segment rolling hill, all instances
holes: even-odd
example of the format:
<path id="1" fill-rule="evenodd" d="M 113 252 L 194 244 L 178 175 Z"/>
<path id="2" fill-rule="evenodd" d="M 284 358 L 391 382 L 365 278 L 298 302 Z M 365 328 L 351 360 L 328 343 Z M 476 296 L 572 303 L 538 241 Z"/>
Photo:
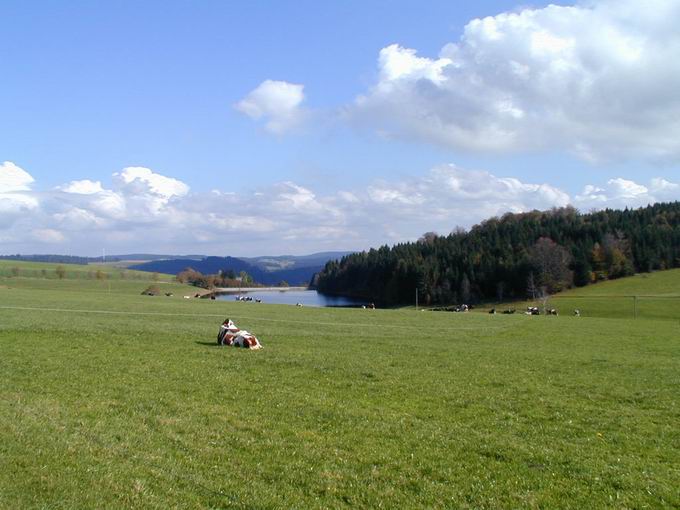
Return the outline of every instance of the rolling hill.
<path id="1" fill-rule="evenodd" d="M 642 273 L 614 280 L 606 281 L 584 287 L 571 289 L 549 296 L 545 306 L 556 308 L 561 314 L 570 315 L 576 309 L 580 310 L 581 316 L 592 317 L 680 320 L 680 268 L 650 273 Z M 522 311 L 528 306 L 543 306 L 538 300 L 527 300 L 525 301 L 505 302 L 499 305 L 488 305 L 479 309 L 486 312 L 493 306 L 499 313 L 507 309 Z"/>
<path id="2" fill-rule="evenodd" d="M 184 258 L 176 258 L 165 260 L 157 260 L 130 266 L 130 269 L 162 273 L 177 274 L 189 267 L 204 274 L 215 274 L 221 271 L 233 271 L 237 274 L 244 271 L 250 275 L 255 282 L 266 285 L 276 285 L 283 280 L 292 285 L 308 285 L 314 274 L 320 271 L 328 261 L 341 256 L 347 252 L 327 252 L 303 256 L 293 256 L 259 257 L 244 259 L 232 257 L 205 257 L 199 260 L 188 260 Z"/>

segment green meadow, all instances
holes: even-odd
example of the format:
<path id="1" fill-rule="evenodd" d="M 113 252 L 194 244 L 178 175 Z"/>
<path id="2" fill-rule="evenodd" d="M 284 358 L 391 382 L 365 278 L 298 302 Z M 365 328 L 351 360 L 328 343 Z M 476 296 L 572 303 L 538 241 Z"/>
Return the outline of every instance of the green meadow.
<path id="1" fill-rule="evenodd" d="M 658 320 L 673 320 L 680 321 L 680 269 L 644 273 L 625 278 L 602 282 L 584 287 L 571 289 L 549 297 L 546 306 L 557 309 L 560 314 L 571 315 L 576 308 L 580 311 L 582 317 L 623 318 L 642 318 Z M 522 312 L 528 306 L 543 306 L 539 300 L 504 303 L 500 305 L 488 305 L 482 308 L 487 311 L 491 306 L 495 306 L 498 312 L 512 307 Z"/>
<path id="2" fill-rule="evenodd" d="M 187 508 L 680 508 L 680 324 L 671 313 L 658 321 L 643 313 L 637 320 L 618 315 L 618 299 L 593 298 L 611 290 L 611 297 L 629 293 L 673 294 L 679 272 L 653 274 L 628 289 L 624 280 L 577 291 L 592 293 L 590 306 L 584 297 L 571 297 L 585 313 L 583 317 L 437 313 L 406 310 L 323 309 L 181 298 L 194 290 L 160 275 L 153 282 L 140 275 L 89 277 L 101 266 L 69 266 L 63 278 L 53 277 L 55 265 L 35 267 L 3 260 L 0 271 L 0 508 Z M 217 346 L 214 340 L 221 322 L 226 316 L 258 336 L 265 348 L 259 352 Z M 140 291 L 154 282 L 175 296 L 142 296 Z"/>

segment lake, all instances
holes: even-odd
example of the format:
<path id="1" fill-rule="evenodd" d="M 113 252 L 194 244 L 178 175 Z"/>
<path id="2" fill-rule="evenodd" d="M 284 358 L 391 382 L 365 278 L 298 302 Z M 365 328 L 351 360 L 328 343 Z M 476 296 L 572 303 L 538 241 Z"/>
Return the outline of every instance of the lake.
<path id="1" fill-rule="evenodd" d="M 362 300 L 357 300 L 349 298 L 326 295 L 319 293 L 315 290 L 264 290 L 260 291 L 239 292 L 220 294 L 216 296 L 216 300 L 234 301 L 237 295 L 251 297 L 255 300 L 260 299 L 262 303 L 275 304 L 284 304 L 295 305 L 299 303 L 305 306 L 324 307 L 343 307 L 360 306 L 367 303 Z"/>

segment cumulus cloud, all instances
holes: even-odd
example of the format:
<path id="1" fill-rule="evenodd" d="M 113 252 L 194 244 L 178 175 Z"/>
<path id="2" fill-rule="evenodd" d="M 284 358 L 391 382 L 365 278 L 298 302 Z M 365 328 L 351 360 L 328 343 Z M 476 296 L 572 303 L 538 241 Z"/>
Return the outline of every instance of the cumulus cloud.
<path id="1" fill-rule="evenodd" d="M 31 184 L 34 182 L 34 178 L 27 172 L 12 162 L 6 161 L 0 165 L 0 229 L 13 224 L 22 218 L 22 216 L 38 208 L 39 204 L 37 197 L 29 193 Z"/>
<path id="2" fill-rule="evenodd" d="M 56 188 L 68 193 L 81 194 L 89 195 L 90 194 L 95 194 L 104 191 L 102 185 L 100 181 L 92 181 L 87 179 L 83 180 L 72 181 L 64 185 Z"/>
<path id="3" fill-rule="evenodd" d="M 680 200 L 680 184 L 671 182 L 661 178 L 652 178 L 647 185 L 637 183 L 631 180 L 621 178 L 609 179 L 605 186 L 586 185 L 582 193 L 575 196 L 573 201 L 574 205 L 584 210 L 606 208 L 641 207 L 659 202 Z"/>
<path id="4" fill-rule="evenodd" d="M 680 160 L 680 59 L 680 32 L 676 29 L 680 15 L 680 3 L 675 0 L 653 0 L 643 5 L 634 0 L 601 0 L 569 6 L 552 5 L 473 20 L 467 24 L 459 41 L 446 44 L 435 58 L 418 56 L 416 50 L 393 44 L 379 51 L 377 82 L 348 109 L 348 115 L 355 123 L 372 127 L 385 136 L 421 140 L 452 148 L 479 151 L 569 150 L 588 160 L 630 156 L 659 160 Z"/>
<path id="5" fill-rule="evenodd" d="M 68 182 L 51 190 L 38 192 L 32 190 L 33 178 L 26 172 L 11 171 L 22 179 L 13 178 L 12 191 L 0 194 L 0 239 L 4 249 L 13 252 L 62 252 L 92 254 L 104 246 L 113 251 L 183 252 L 240 255 L 344 249 L 361 249 L 382 244 L 416 239 L 426 231 L 449 232 L 457 226 L 469 226 L 489 217 L 507 213 L 564 206 L 570 203 L 581 209 L 643 206 L 653 202 L 680 199 L 680 184 L 659 177 L 642 184 L 622 178 L 612 179 L 602 185 L 590 185 L 574 197 L 549 184 L 525 182 L 513 177 L 502 177 L 483 170 L 469 170 L 450 164 L 435 167 L 421 175 L 408 179 L 372 182 L 366 189 L 346 189 L 331 193 L 321 193 L 294 182 L 280 182 L 248 192 L 227 191 L 192 192 L 186 183 L 142 167 L 128 167 L 112 175 L 109 184 L 85 179 Z"/>
<path id="6" fill-rule="evenodd" d="M 304 86 L 300 84 L 294 84 L 283 81 L 266 80 L 253 90 L 243 99 L 234 105 L 235 109 L 253 119 L 258 120 L 263 120 L 268 131 L 275 134 L 283 134 L 292 130 L 301 125 L 307 113 L 301 105 L 304 100 Z"/>
<path id="7" fill-rule="evenodd" d="M 570 197 L 562 191 L 547 184 L 524 183 L 514 178 L 502 178 L 485 171 L 467 170 L 454 165 L 440 165 L 422 177 L 395 183 L 378 183 L 368 188 L 369 206 L 374 217 L 383 219 L 385 229 L 397 219 L 400 223 L 400 229 L 390 228 L 398 238 L 412 239 L 428 229 L 445 233 L 451 231 L 456 225 L 469 226 L 483 219 L 509 212 L 522 212 L 530 210 L 564 206 L 570 203 Z M 409 225 L 409 232 L 403 232 L 404 225 Z"/>
<path id="8" fill-rule="evenodd" d="M 6 161 L 0 165 L 0 193 L 29 190 L 31 185 L 34 181 L 33 177 L 25 171 L 13 163 L 8 161 Z"/>
<path id="9" fill-rule="evenodd" d="M 149 169 L 144 167 L 126 167 L 122 172 L 113 174 L 114 179 L 120 188 L 125 188 L 130 190 L 134 190 L 137 194 L 144 193 L 152 194 L 167 200 L 174 196 L 182 196 L 188 193 L 189 187 L 184 183 L 176 179 L 164 176 L 153 172 Z"/>

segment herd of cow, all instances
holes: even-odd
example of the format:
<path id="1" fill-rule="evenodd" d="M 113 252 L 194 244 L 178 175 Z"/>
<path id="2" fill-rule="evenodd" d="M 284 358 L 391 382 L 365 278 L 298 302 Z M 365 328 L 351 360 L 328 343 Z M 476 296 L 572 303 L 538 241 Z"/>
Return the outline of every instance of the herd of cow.
<path id="1" fill-rule="evenodd" d="M 529 306 L 524 313 L 526 315 L 540 315 L 541 313 L 539 307 Z M 554 308 L 545 309 L 545 315 L 551 315 L 558 316 L 558 310 Z M 515 309 L 507 309 L 500 312 L 503 314 L 513 314 L 517 313 Z M 573 312 L 573 316 L 580 317 L 581 313 L 579 309 L 575 309 Z M 496 314 L 497 312 L 495 308 L 493 308 L 487 313 L 492 314 Z"/>
<path id="2" fill-rule="evenodd" d="M 221 346 L 229 346 L 240 347 L 248 349 L 260 349 L 263 347 L 255 336 L 247 331 L 239 329 L 231 319 L 225 319 L 221 326 L 217 336 L 217 344 Z M 526 315 L 540 315 L 539 307 L 529 306 L 524 313 Z M 452 311 L 461 312 L 466 312 L 472 307 L 464 304 L 454 308 Z M 552 308 L 544 310 L 546 315 L 558 315 L 557 309 Z M 507 309 L 500 312 L 503 314 L 516 314 L 516 309 Z M 573 315 L 579 317 L 580 313 L 580 309 L 575 309 Z M 493 314 L 497 313 L 496 309 L 492 308 L 488 313 Z"/>
<path id="3" fill-rule="evenodd" d="M 254 301 L 257 303 L 261 303 L 262 301 L 261 299 L 257 298 L 253 299 L 253 297 L 249 296 L 242 296 L 238 295 L 234 297 L 236 301 L 250 302 Z"/>

